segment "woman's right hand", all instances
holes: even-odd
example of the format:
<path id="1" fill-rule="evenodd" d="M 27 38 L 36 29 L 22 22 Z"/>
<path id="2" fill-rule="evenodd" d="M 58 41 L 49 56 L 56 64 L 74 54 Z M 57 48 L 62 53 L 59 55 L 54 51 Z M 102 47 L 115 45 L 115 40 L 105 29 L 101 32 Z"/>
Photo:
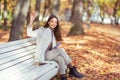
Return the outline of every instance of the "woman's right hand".
<path id="1" fill-rule="evenodd" d="M 36 12 L 32 12 L 30 15 L 30 25 L 32 25 L 34 20 L 35 19 L 37 15 Z"/>

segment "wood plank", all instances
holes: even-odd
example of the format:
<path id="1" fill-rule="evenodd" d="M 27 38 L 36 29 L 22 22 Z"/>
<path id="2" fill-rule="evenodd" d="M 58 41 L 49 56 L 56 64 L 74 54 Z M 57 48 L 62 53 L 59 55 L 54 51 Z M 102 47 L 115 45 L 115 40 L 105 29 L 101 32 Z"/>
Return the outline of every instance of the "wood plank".
<path id="1" fill-rule="evenodd" d="M 16 73 L 17 71 L 21 71 L 31 66 L 33 66 L 34 65 L 34 59 L 32 58 L 28 60 L 26 60 L 26 61 L 22 62 L 20 64 L 15 65 L 0 71 L 1 72 L 5 73 L 6 71 L 12 71 L 12 70 L 16 70 L 13 72 Z M 18 69 L 19 68 L 19 69 Z M 18 70 L 17 69 L 18 69 Z"/>
<path id="2" fill-rule="evenodd" d="M 19 54 L 25 52 L 30 52 L 30 50 L 34 50 L 34 53 L 36 49 L 34 48 L 36 48 L 35 44 L 34 46 L 30 46 L 23 49 L 24 48 L 13 51 L 5 53 L 0 55 L 0 61 L 2 59 L 11 57 L 11 56 Z"/>
<path id="3" fill-rule="evenodd" d="M 53 61 L 51 63 L 50 65 L 48 65 L 46 68 L 44 68 L 44 70 L 37 70 L 37 72 L 36 73 L 33 73 L 34 76 L 31 77 L 30 79 L 32 80 L 36 80 L 36 79 L 41 78 L 41 80 L 49 80 L 51 77 L 53 77 L 55 74 L 57 74 L 57 72 L 55 72 L 55 71 L 58 71 L 58 67 L 55 67 L 59 65 L 57 63 Z M 45 77 L 43 77 L 44 79 L 42 79 L 42 76 L 46 75 L 46 78 Z M 29 77 L 25 78 L 25 80 L 28 80 L 29 79 Z M 49 73 L 49 71 L 53 71 L 53 74 L 52 73 Z M 52 74 L 52 75 L 49 75 L 47 73 Z M 37 75 L 37 74 L 41 74 L 41 75 Z M 55 71 L 54 70 L 55 69 Z M 47 69 L 47 70 L 46 70 Z M 42 74 L 41 73 L 42 73 Z"/>
<path id="4" fill-rule="evenodd" d="M 12 80 L 15 78 L 18 80 L 35 80 L 33 78 L 36 76 L 44 74 L 40 71 L 45 70 L 47 70 L 48 65 L 47 65 L 43 67 L 35 68 L 26 72 L 23 73 L 25 74 L 19 75 L 11 79 Z M 41 72 L 38 74 L 36 73 Z M 49 65 L 49 67 L 50 67 L 50 66 Z M 39 69 L 40 69 L 40 70 L 39 71 Z"/>
<path id="5" fill-rule="evenodd" d="M 5 64 L 0 65 L 0 70 L 3 70 L 12 66 L 14 66 L 23 62 L 32 58 L 34 57 L 31 55 L 29 55 L 21 58 L 18 59 L 20 60 L 15 60 Z"/>
<path id="6" fill-rule="evenodd" d="M 33 80 L 49 80 L 55 76 L 58 72 L 58 68 L 55 68 L 49 71 L 44 75 L 42 75 L 42 76 L 35 79 Z"/>
<path id="7" fill-rule="evenodd" d="M 18 80 L 35 80 L 36 77 L 45 75 L 48 71 L 56 67 L 54 66 L 56 65 L 47 64 L 45 65 L 41 65 L 40 67 L 34 68 L 30 70 L 20 74 L 12 76 L 12 77 L 8 79 L 10 80 L 15 80 L 13 79 Z M 21 76 L 21 74 L 22 74 L 22 75 Z"/>
<path id="8" fill-rule="evenodd" d="M 4 80 L 5 79 L 1 79 L 1 78 L 5 78 L 10 77 L 14 75 L 18 75 L 27 71 L 31 70 L 34 66 L 33 63 L 34 65 L 34 60 L 32 59 L 25 61 L 21 63 L 14 66 L 12 66 L 4 70 L 0 71 L 0 75 L 3 77 L 0 77 L 0 79 L 0 80 Z M 9 74 L 9 72 L 10 72 L 10 73 Z"/>
<path id="9" fill-rule="evenodd" d="M 5 73 L 1 78 L 0 76 L 0 80 L 8 80 L 9 77 L 9 80 L 16 80 L 15 78 L 19 76 L 25 74 L 22 72 L 25 72 L 30 71 L 30 70 L 35 68 L 36 67 L 32 66 L 28 68 L 27 68 L 24 70 L 15 74 L 14 74 L 11 72 L 13 72 L 15 71 L 10 72 L 12 73 L 12 74 L 7 73 L 7 76 Z M 13 79 L 13 78 L 14 78 L 15 79 Z"/>
<path id="10" fill-rule="evenodd" d="M 5 48 L 1 48 L 0 50 L 0 54 L 6 53 L 11 51 L 23 48 L 27 48 L 26 47 L 34 45 L 34 43 L 22 43 L 24 44 L 13 45 L 15 46 L 10 46 Z"/>
<path id="11" fill-rule="evenodd" d="M 29 51 L 28 51 L 20 53 L 19 53 L 16 55 L 11 56 L 8 58 L 4 58 L 0 60 L 0 65 L 8 63 L 16 60 L 19 61 L 19 59 L 23 59 L 21 58 L 23 57 L 31 55 L 34 56 L 35 50 L 34 49 Z M 16 53 L 17 53 L 17 52 L 16 51 Z"/>
<path id="12" fill-rule="evenodd" d="M 35 38 L 28 38 L 26 39 L 18 40 L 5 43 L 0 44 L 0 49 L 3 48 L 9 47 L 12 46 L 19 44 L 22 44 L 28 42 L 35 42 L 36 41 Z"/>

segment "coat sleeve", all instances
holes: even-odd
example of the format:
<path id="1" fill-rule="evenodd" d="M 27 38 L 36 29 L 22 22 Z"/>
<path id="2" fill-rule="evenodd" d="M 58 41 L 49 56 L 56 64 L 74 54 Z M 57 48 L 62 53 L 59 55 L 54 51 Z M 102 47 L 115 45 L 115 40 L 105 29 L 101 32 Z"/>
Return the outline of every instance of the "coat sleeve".
<path id="1" fill-rule="evenodd" d="M 43 29 L 41 28 L 34 30 L 33 31 L 32 26 L 28 25 L 27 30 L 27 36 L 32 37 L 33 37 L 37 38 L 38 34 L 40 37 L 43 32 Z"/>

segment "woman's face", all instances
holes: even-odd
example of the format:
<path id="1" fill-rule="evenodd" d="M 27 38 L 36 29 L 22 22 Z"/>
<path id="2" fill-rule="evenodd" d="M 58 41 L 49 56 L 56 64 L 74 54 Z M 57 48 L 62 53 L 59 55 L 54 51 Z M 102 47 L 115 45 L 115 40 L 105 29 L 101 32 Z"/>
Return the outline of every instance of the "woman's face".
<path id="1" fill-rule="evenodd" d="M 48 23 L 50 28 L 53 29 L 57 26 L 57 19 L 56 18 L 52 18 Z"/>

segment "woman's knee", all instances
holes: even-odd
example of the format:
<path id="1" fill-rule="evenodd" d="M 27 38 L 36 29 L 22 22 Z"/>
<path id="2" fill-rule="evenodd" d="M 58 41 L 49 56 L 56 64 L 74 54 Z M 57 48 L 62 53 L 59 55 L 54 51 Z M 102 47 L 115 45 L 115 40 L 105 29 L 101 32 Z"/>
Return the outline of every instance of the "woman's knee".
<path id="1" fill-rule="evenodd" d="M 56 49 L 60 52 L 66 52 L 64 48 L 58 48 Z"/>
<path id="2" fill-rule="evenodd" d="M 57 56 L 56 59 L 58 61 L 64 61 L 64 58 L 61 56 Z"/>
<path id="3" fill-rule="evenodd" d="M 57 60 L 58 64 L 65 65 L 66 65 L 66 63 L 63 57 L 61 56 L 57 56 L 55 59 L 56 62 Z"/>

